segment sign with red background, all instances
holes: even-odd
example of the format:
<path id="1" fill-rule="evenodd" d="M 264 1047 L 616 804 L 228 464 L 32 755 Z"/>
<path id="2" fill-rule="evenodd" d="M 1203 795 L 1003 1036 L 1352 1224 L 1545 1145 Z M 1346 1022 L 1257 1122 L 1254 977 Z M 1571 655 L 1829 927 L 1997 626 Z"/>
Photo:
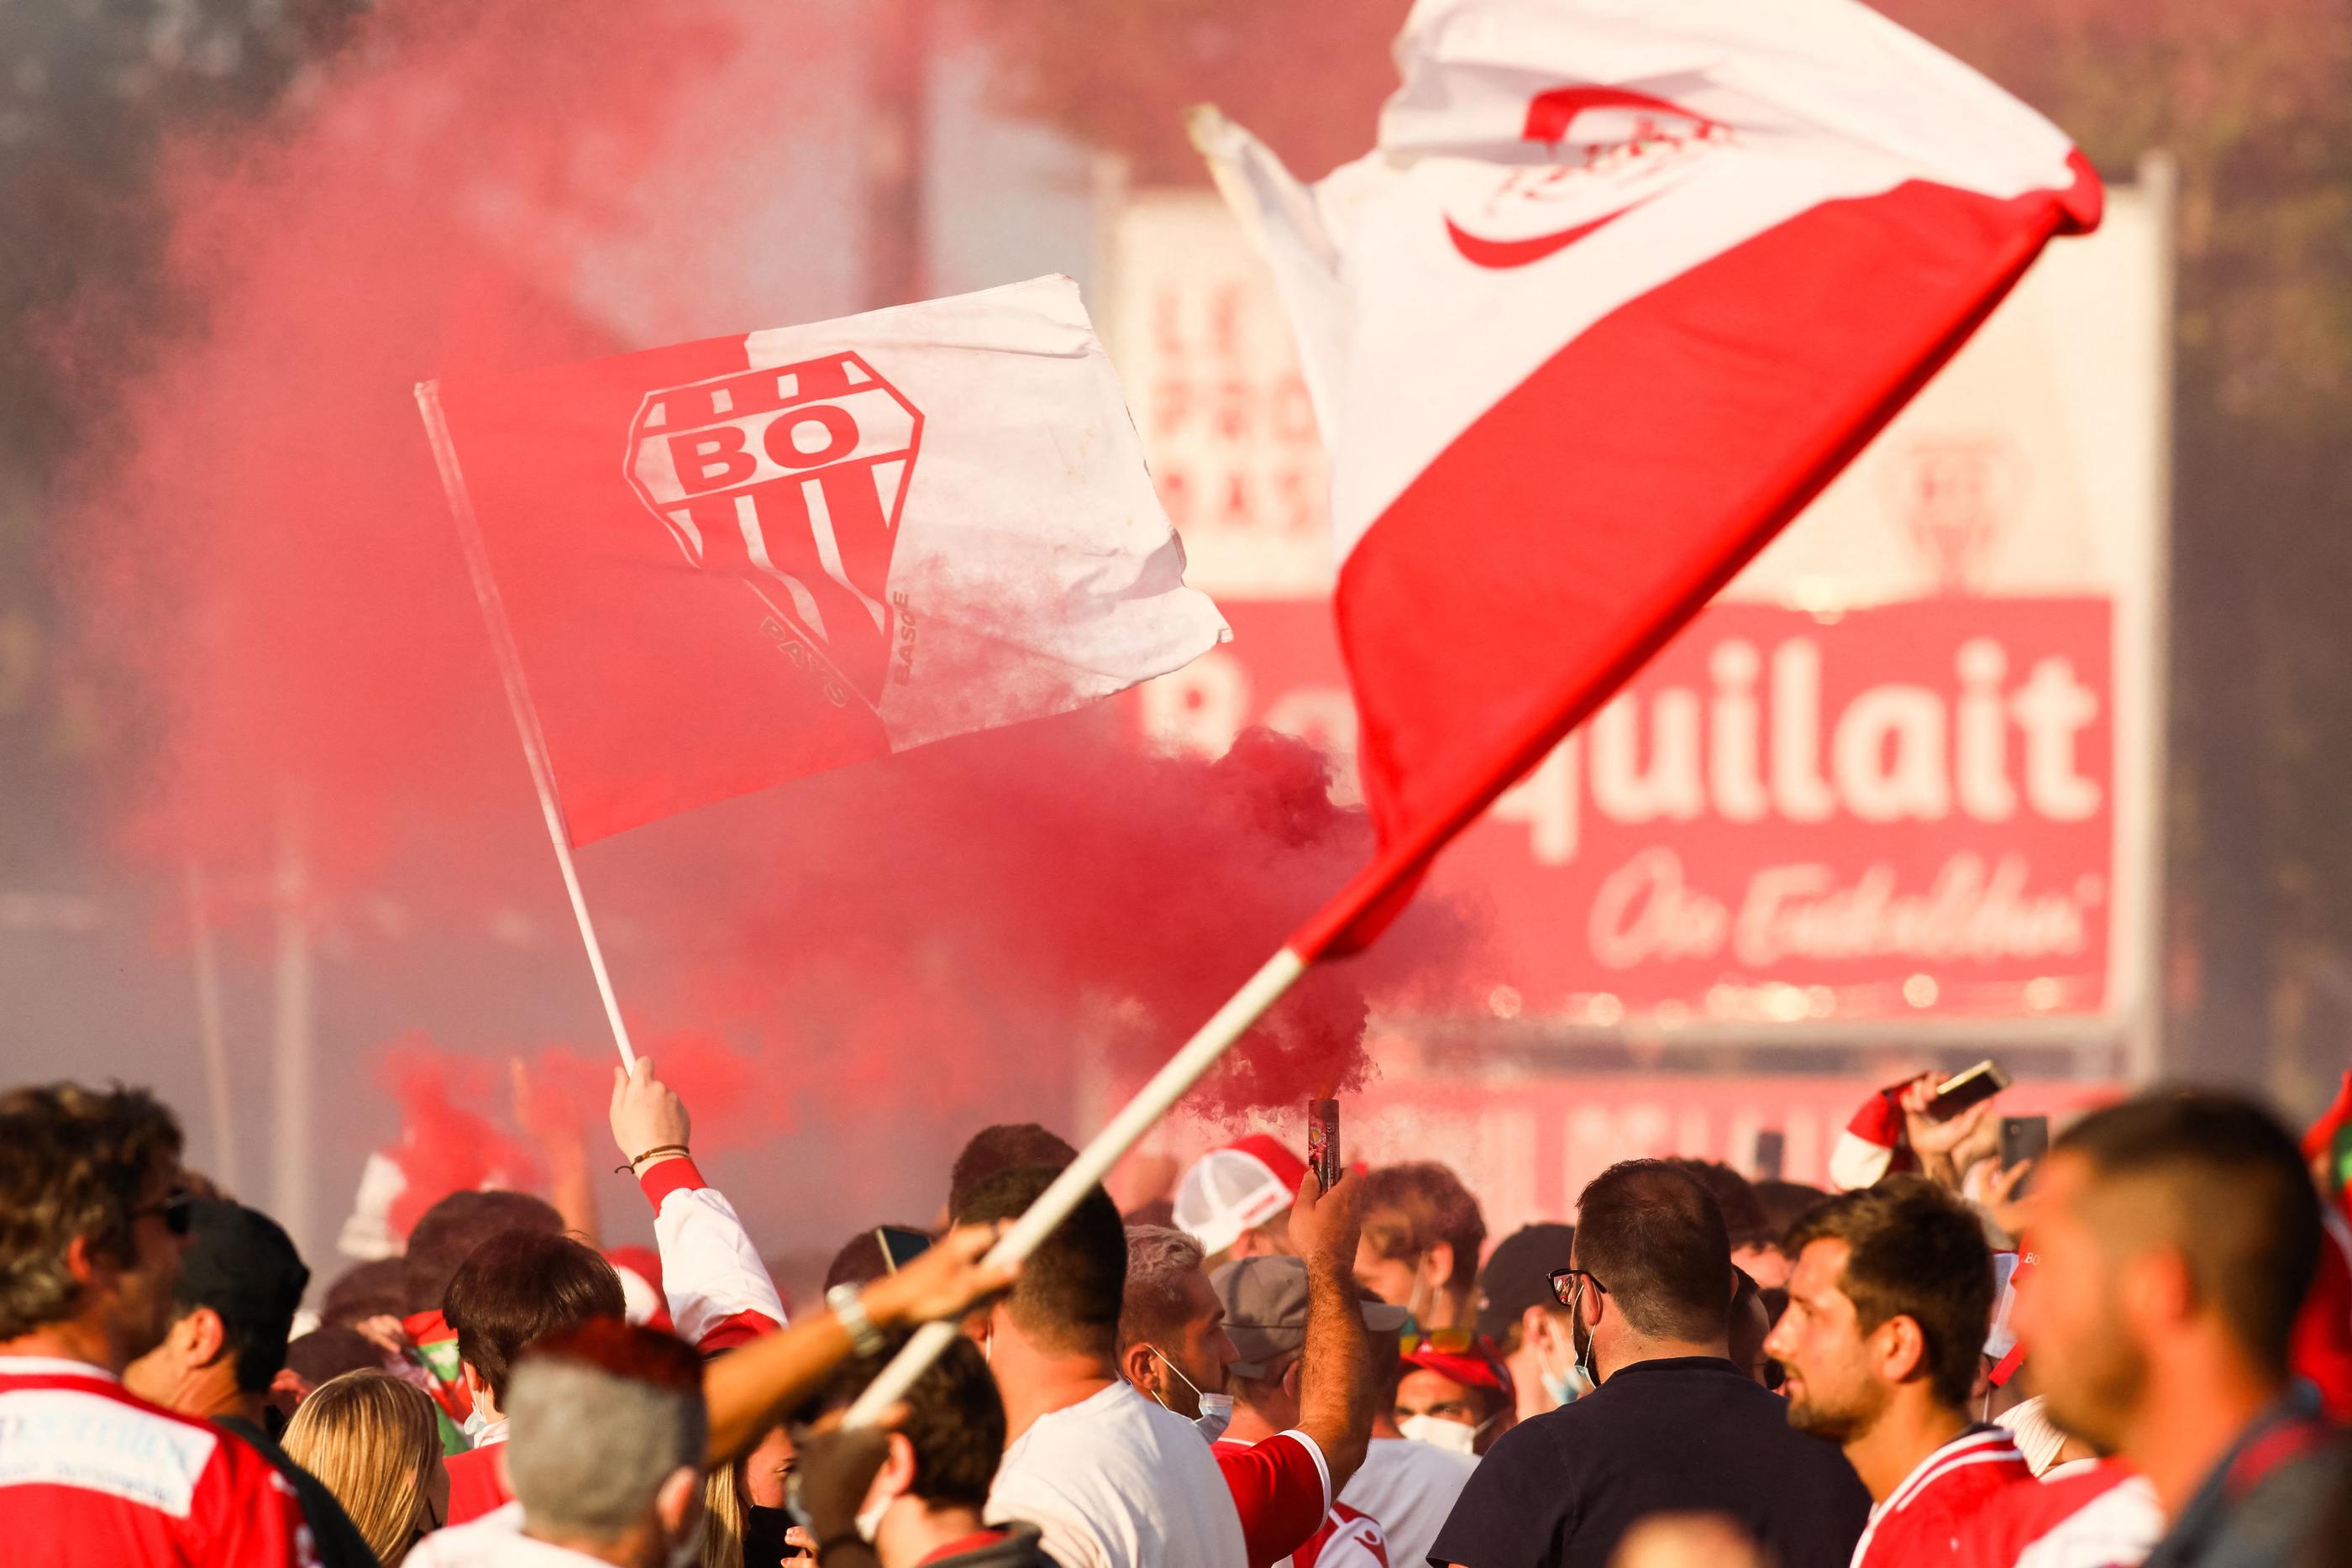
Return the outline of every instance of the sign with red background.
<path id="1" fill-rule="evenodd" d="M 1437 863 L 1431 888 L 1475 900 L 1488 919 L 1495 1008 L 1611 1026 L 1637 1012 L 1668 1023 L 2095 1013 L 2106 1003 L 2116 780 L 2110 603 L 2101 597 L 1991 598 L 1952 594 L 1822 614 L 1763 603 L 1720 602 L 1706 611 L 1613 702 L 1494 806 Z M 1227 601 L 1236 641 L 1135 696 L 1137 718 L 1160 741 L 1219 751 L 1244 726 L 1265 724 L 1325 744 L 1352 784 L 1353 715 L 1326 603 Z"/>

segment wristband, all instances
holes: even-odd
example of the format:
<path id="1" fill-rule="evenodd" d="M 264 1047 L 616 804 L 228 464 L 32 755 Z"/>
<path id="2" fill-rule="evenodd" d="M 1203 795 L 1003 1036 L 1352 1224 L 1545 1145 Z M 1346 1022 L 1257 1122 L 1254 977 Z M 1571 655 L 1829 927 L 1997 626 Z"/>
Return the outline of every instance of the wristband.
<path id="1" fill-rule="evenodd" d="M 635 1175 L 638 1165 L 657 1155 L 690 1155 L 690 1150 L 684 1145 L 656 1145 L 630 1158 L 627 1164 L 614 1168 L 615 1174 L 625 1173 Z"/>
<path id="2" fill-rule="evenodd" d="M 887 1343 L 874 1324 L 862 1301 L 860 1286 L 845 1282 L 834 1287 L 825 1293 L 825 1303 L 849 1335 L 856 1354 L 861 1356 L 871 1356 L 879 1353 Z"/>

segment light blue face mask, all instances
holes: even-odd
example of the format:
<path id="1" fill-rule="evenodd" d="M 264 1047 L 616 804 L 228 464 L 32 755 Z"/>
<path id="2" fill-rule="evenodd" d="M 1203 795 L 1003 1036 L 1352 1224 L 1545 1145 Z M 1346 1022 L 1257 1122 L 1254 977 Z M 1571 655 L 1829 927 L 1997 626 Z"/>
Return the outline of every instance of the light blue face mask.
<path id="1" fill-rule="evenodd" d="M 1541 1353 L 1538 1350 L 1537 1354 L 1539 1380 L 1547 1396 L 1555 1406 L 1568 1405 L 1593 1391 L 1581 1365 L 1572 1363 L 1564 1372 L 1555 1373 L 1545 1364 Z"/>
<path id="2" fill-rule="evenodd" d="M 1204 1393 L 1170 1357 L 1147 1343 L 1146 1347 L 1194 1394 L 1199 1413 L 1192 1422 L 1208 1442 L 1214 1443 L 1230 1425 L 1234 1403 L 1230 1395 Z M 1158 1400 L 1165 1408 L 1165 1400 Z"/>

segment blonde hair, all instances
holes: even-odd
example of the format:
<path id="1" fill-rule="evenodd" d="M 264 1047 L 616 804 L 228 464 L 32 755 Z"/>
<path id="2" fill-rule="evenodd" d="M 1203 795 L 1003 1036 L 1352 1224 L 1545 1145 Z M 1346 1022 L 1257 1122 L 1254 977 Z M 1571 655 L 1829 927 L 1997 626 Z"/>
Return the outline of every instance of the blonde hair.
<path id="1" fill-rule="evenodd" d="M 700 1528 L 698 1568 L 740 1568 L 743 1562 L 746 1511 L 738 1475 L 742 1462 L 739 1461 L 715 1469 L 706 1476 L 704 1486 L 704 1511 Z"/>
<path id="2" fill-rule="evenodd" d="M 286 1452 L 332 1492 L 385 1568 L 396 1568 L 415 1541 L 427 1477 L 441 1447 L 434 1401 L 424 1391 L 387 1373 L 360 1369 L 329 1379 L 301 1401 L 282 1438 Z"/>

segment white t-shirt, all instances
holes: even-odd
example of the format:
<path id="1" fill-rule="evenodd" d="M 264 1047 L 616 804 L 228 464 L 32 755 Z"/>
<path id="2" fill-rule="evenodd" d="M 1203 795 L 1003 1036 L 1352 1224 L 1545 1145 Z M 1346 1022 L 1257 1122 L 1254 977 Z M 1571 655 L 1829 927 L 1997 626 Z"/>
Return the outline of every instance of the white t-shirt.
<path id="1" fill-rule="evenodd" d="M 1378 1521 L 1386 1539 L 1391 1568 L 1421 1568 L 1469 1477 L 1477 1466 L 1478 1458 L 1409 1439 L 1375 1437 L 1370 1440 L 1364 1462 L 1339 1494 L 1341 1501 Z"/>
<path id="2" fill-rule="evenodd" d="M 1195 1427 L 1119 1380 L 1081 1403 L 1041 1417 L 1008 1448 L 991 1491 L 985 1516 L 990 1523 L 1025 1520 L 1041 1527 L 1043 1549 L 1065 1568 L 1244 1568 L 1245 1550 L 1238 1513 L 1210 1448 Z"/>

